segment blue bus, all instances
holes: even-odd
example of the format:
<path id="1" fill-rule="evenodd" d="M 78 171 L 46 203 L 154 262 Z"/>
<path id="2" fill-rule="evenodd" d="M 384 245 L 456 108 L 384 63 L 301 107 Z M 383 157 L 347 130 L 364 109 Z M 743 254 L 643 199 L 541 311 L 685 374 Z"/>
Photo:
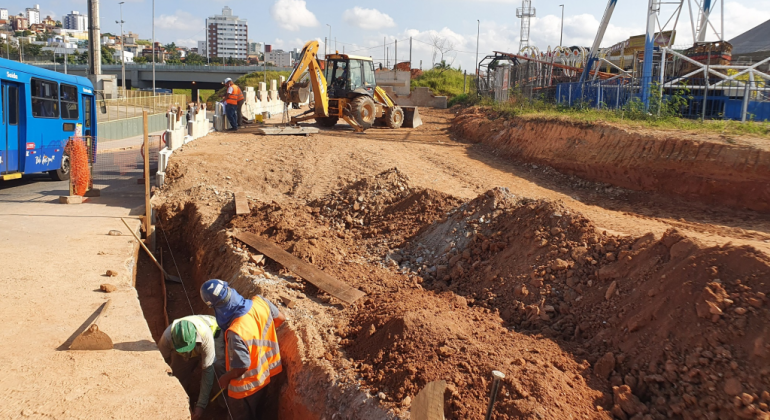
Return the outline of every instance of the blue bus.
<path id="1" fill-rule="evenodd" d="M 97 134 L 95 92 L 91 81 L 87 78 L 64 74 L 0 58 L 0 111 L 2 122 L 0 130 L 0 178 L 6 180 L 19 178 L 24 174 L 48 172 L 54 180 L 68 180 L 70 174 L 69 158 L 64 151 L 67 140 L 74 137 L 93 138 L 93 153 L 96 149 L 95 141 Z"/>

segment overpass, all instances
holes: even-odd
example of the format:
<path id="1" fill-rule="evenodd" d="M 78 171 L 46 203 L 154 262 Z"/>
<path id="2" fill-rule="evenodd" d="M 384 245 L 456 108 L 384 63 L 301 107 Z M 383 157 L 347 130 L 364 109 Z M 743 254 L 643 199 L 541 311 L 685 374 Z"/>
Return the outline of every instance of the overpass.
<path id="1" fill-rule="evenodd" d="M 220 89 L 224 78 L 229 77 L 234 80 L 246 74 L 265 71 L 265 66 L 216 66 L 168 65 L 155 63 L 155 82 L 156 88 L 178 89 L 191 89 L 193 98 L 197 96 L 197 89 Z M 151 64 L 126 64 L 125 68 L 126 76 L 126 88 L 152 88 L 153 73 Z M 122 65 L 102 65 L 102 74 L 115 75 L 123 87 L 122 74 Z M 88 76 L 88 65 L 67 65 L 67 73 L 82 76 Z M 64 65 L 40 64 L 28 63 L 50 70 L 64 72 Z M 267 66 L 267 71 L 291 71 L 293 68 Z"/>

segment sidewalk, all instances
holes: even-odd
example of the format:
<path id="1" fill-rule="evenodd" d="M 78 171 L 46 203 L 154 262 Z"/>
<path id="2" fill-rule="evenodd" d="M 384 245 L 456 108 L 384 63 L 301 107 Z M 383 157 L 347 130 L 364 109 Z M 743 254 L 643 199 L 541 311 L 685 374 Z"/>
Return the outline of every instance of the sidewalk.
<path id="1" fill-rule="evenodd" d="M 67 193 L 67 183 L 48 181 L 46 174 L 0 184 L 0 316 L 5 321 L 0 344 L 0 366 L 4 367 L 0 380 L 0 418 L 63 419 L 189 419 L 187 396 L 177 380 L 168 375 L 169 369 L 158 352 L 143 315 L 133 282 L 133 272 L 138 245 L 119 219 L 131 215 L 130 209 L 143 205 L 143 187 L 133 179 L 115 180 L 102 190 L 102 196 L 81 205 L 58 205 L 57 197 Z M 99 328 L 113 339 L 115 349 L 107 351 L 67 351 L 69 344 L 79 332 L 86 328 L 105 299 L 112 299 L 112 306 L 99 321 Z M 118 286 L 115 292 L 107 295 L 98 289 L 103 282 Z M 105 277 L 107 269 L 118 271 L 118 277 Z M 123 236 L 106 235 L 112 229 L 122 230 Z M 138 230 L 140 220 L 132 218 L 129 225 Z"/>

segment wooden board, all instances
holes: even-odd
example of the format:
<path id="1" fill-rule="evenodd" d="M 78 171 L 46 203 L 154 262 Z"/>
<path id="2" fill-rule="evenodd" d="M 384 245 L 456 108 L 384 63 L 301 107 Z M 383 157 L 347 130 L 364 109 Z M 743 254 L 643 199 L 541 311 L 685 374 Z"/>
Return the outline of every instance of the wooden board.
<path id="1" fill-rule="evenodd" d="M 247 199 L 245 193 L 241 191 L 234 193 L 235 203 L 236 215 L 250 214 L 250 211 Z"/>
<path id="2" fill-rule="evenodd" d="M 272 242 L 261 237 L 250 233 L 238 233 L 235 237 L 256 250 L 284 266 L 286 268 L 322 290 L 340 300 L 349 304 L 353 303 L 358 299 L 366 294 L 327 274 L 318 268 L 299 259 L 290 254 L 279 247 Z"/>
<path id="3" fill-rule="evenodd" d="M 429 383 L 422 389 L 414 399 L 411 405 L 410 414 L 410 420 L 444 420 L 444 394 L 446 386 L 446 381 L 442 380 Z"/>
<path id="4" fill-rule="evenodd" d="M 318 133 L 320 129 L 313 127 L 294 127 L 290 126 L 288 127 L 269 127 L 259 128 L 255 130 L 255 134 L 268 135 L 306 135 Z"/>

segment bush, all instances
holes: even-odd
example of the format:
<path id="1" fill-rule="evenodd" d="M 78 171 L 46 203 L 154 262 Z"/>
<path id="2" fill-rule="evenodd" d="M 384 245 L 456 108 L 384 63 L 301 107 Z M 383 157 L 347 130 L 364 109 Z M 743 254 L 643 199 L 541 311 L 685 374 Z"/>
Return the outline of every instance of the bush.
<path id="1" fill-rule="evenodd" d="M 458 69 L 433 69 L 422 72 L 424 73 L 411 81 L 411 86 L 412 90 L 418 87 L 428 87 L 433 94 L 452 98 L 466 93 L 471 94 L 475 92 L 475 83 L 473 75 L 467 76 L 466 92 L 463 92 L 464 80 L 465 75 Z"/>

